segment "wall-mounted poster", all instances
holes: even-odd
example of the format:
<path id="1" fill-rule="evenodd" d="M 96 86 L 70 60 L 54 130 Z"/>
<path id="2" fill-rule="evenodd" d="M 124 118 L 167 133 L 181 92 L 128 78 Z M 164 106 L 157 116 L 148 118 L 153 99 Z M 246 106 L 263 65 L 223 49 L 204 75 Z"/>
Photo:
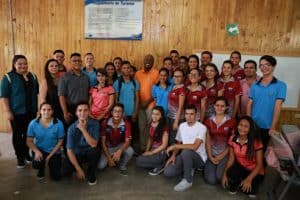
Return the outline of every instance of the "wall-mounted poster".
<path id="1" fill-rule="evenodd" d="M 142 29 L 143 7 L 143 0 L 123 0 L 119 1 L 115 0 L 85 0 L 85 38 L 96 39 L 96 38 L 103 39 L 113 39 L 136 40 L 142 40 Z"/>

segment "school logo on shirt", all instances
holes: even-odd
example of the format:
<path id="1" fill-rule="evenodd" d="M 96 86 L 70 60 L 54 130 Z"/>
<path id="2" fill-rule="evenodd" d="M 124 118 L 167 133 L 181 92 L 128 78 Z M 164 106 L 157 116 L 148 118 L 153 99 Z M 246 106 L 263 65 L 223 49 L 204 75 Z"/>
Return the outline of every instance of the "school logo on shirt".
<path id="1" fill-rule="evenodd" d="M 211 93 L 216 93 L 216 89 L 211 89 L 211 91 L 210 89 Z"/>
<path id="2" fill-rule="evenodd" d="M 109 126 L 107 126 L 105 130 L 107 132 L 105 133 L 110 133 L 111 131 L 111 127 Z"/>
<path id="3" fill-rule="evenodd" d="M 231 91 L 235 88 L 229 87 L 228 86 L 228 90 Z"/>
<path id="4" fill-rule="evenodd" d="M 224 127 L 224 131 L 228 131 L 229 129 L 229 127 Z"/>
<path id="5" fill-rule="evenodd" d="M 193 100 L 197 100 L 197 96 L 195 95 L 193 96 L 192 97 Z"/>
<path id="6" fill-rule="evenodd" d="M 125 125 L 121 125 L 120 128 L 120 134 L 125 134 Z"/>

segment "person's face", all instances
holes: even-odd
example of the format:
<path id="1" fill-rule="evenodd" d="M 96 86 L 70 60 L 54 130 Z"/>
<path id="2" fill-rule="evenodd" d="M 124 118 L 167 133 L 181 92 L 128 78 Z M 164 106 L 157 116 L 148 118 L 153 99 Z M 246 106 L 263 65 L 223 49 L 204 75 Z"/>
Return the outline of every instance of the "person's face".
<path id="1" fill-rule="evenodd" d="M 263 75 L 263 76 L 272 75 L 273 75 L 273 74 L 275 67 L 276 66 L 272 66 L 271 63 L 269 63 L 266 59 L 265 61 L 264 59 L 260 61 L 260 65 L 259 66 L 261 71 Z"/>
<path id="2" fill-rule="evenodd" d="M 95 56 L 90 55 L 86 55 L 84 61 L 86 66 L 93 66 L 94 64 L 94 60 L 95 62 L 94 57 Z"/>
<path id="3" fill-rule="evenodd" d="M 250 130 L 250 123 L 246 120 L 244 119 L 240 121 L 237 127 L 239 135 L 243 136 L 247 136 Z"/>
<path id="4" fill-rule="evenodd" d="M 168 77 L 168 75 L 166 71 L 161 71 L 159 74 L 159 79 L 161 83 L 165 83 L 167 81 Z"/>
<path id="5" fill-rule="evenodd" d="M 188 65 L 190 70 L 193 69 L 200 67 L 198 65 L 198 63 L 196 59 L 196 58 L 191 57 L 188 62 Z"/>
<path id="6" fill-rule="evenodd" d="M 224 64 L 223 64 L 222 68 L 222 72 L 224 76 L 228 76 L 231 75 L 232 70 L 232 66 L 230 64 L 226 63 Z"/>
<path id="7" fill-rule="evenodd" d="M 164 61 L 164 67 L 166 68 L 170 71 L 172 68 L 172 61 L 171 60 L 168 60 Z"/>
<path id="8" fill-rule="evenodd" d="M 97 80 L 99 83 L 104 84 L 106 80 L 107 77 L 103 74 L 101 73 L 97 73 Z"/>
<path id="9" fill-rule="evenodd" d="M 109 64 L 106 68 L 106 70 L 108 77 L 113 77 L 114 73 L 115 73 L 115 69 L 114 66 L 110 65 Z"/>
<path id="10" fill-rule="evenodd" d="M 255 65 L 252 63 L 249 63 L 245 64 L 244 68 L 244 72 L 246 77 L 252 77 L 256 76 L 256 72 Z"/>
<path id="11" fill-rule="evenodd" d="M 57 74 L 59 70 L 58 62 L 53 61 L 49 63 L 48 67 L 48 71 L 52 74 Z"/>
<path id="12" fill-rule="evenodd" d="M 71 65 L 72 69 L 76 70 L 80 70 L 82 65 L 82 61 L 80 56 L 73 56 L 70 60 Z"/>
<path id="13" fill-rule="evenodd" d="M 144 70 L 147 71 L 151 70 L 151 68 L 152 68 L 154 63 L 154 59 L 153 56 L 149 55 L 147 55 L 146 57 L 145 55 L 144 62 Z"/>
<path id="14" fill-rule="evenodd" d="M 40 112 L 42 120 L 43 119 L 51 119 L 53 114 L 53 110 L 51 106 L 49 104 L 45 104 L 41 107 Z"/>
<path id="15" fill-rule="evenodd" d="M 225 114 L 226 106 L 225 102 L 222 100 L 218 100 L 214 105 L 214 107 L 216 115 L 221 115 Z"/>
<path id="16" fill-rule="evenodd" d="M 134 78 L 135 74 L 135 72 L 133 68 L 131 66 L 130 69 L 130 77 Z"/>
<path id="17" fill-rule="evenodd" d="M 186 70 L 186 69 L 188 66 L 188 62 L 184 59 L 179 59 L 179 65 L 178 65 L 181 70 Z"/>
<path id="18" fill-rule="evenodd" d="M 172 64 L 176 65 L 178 61 L 179 57 L 180 56 L 176 53 L 171 53 L 170 56 L 171 58 L 173 63 Z"/>
<path id="19" fill-rule="evenodd" d="M 125 76 L 130 76 L 131 70 L 131 66 L 128 64 L 123 64 L 121 70 L 122 68 L 122 74 Z"/>
<path id="20" fill-rule="evenodd" d="M 123 109 L 121 107 L 115 106 L 112 111 L 112 115 L 113 119 L 117 121 L 121 120 L 121 119 L 123 116 Z"/>
<path id="21" fill-rule="evenodd" d="M 183 78 L 183 74 L 179 71 L 175 71 L 173 76 L 174 82 L 176 85 L 182 84 L 183 80 L 184 76 Z"/>
<path id="22" fill-rule="evenodd" d="M 206 76 L 208 80 L 214 79 L 217 74 L 217 73 L 214 68 L 210 66 L 206 66 L 205 69 L 205 76 Z"/>
<path id="23" fill-rule="evenodd" d="M 152 112 L 152 116 L 151 114 L 152 118 L 152 122 L 159 122 L 159 120 L 160 120 L 162 116 L 160 111 L 159 110 L 155 110 L 155 108 Z"/>
<path id="24" fill-rule="evenodd" d="M 232 54 L 230 58 L 230 59 L 234 66 L 240 65 L 239 64 L 241 60 L 238 54 Z"/>
<path id="25" fill-rule="evenodd" d="M 185 119 L 188 124 L 192 124 L 196 122 L 196 111 L 193 109 L 186 109 L 185 112 Z"/>
<path id="26" fill-rule="evenodd" d="M 89 109 L 88 105 L 86 105 L 82 104 L 84 105 L 79 105 L 76 110 L 76 116 L 77 116 L 79 120 L 87 120 L 89 116 Z"/>
<path id="27" fill-rule="evenodd" d="M 62 65 L 65 59 L 65 55 L 62 53 L 57 53 L 55 54 L 54 55 L 54 59 L 56 59 L 60 65 Z"/>
<path id="28" fill-rule="evenodd" d="M 121 71 L 121 65 L 122 63 L 120 59 L 117 59 L 113 61 L 115 67 L 117 71 Z"/>
<path id="29" fill-rule="evenodd" d="M 20 74 L 26 74 L 28 71 L 28 64 L 27 60 L 23 58 L 19 58 L 14 65 L 16 69 L 16 72 Z"/>
<path id="30" fill-rule="evenodd" d="M 201 59 L 201 64 L 206 65 L 210 63 L 211 63 L 212 60 L 211 59 L 209 54 L 202 54 Z"/>
<path id="31" fill-rule="evenodd" d="M 191 82 L 192 83 L 198 83 L 200 80 L 200 75 L 198 71 L 196 70 L 191 70 L 189 74 L 189 79 Z"/>

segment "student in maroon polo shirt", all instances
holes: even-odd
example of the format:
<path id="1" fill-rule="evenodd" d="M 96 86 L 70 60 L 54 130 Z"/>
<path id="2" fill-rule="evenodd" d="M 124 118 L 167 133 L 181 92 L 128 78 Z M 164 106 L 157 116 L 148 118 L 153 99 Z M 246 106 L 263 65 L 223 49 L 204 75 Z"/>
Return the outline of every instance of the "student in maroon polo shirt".
<path id="1" fill-rule="evenodd" d="M 217 97 L 217 98 L 214 104 L 215 114 L 209 118 L 205 120 L 204 124 L 208 130 L 206 137 L 206 148 L 208 159 L 205 165 L 204 174 L 204 178 L 208 184 L 217 184 L 221 179 L 225 166 L 228 156 L 228 148 L 227 143 L 230 136 L 234 133 L 235 125 L 235 119 L 231 118 L 230 116 L 226 114 L 226 109 L 228 105 L 227 100 L 223 97 Z"/>
<path id="2" fill-rule="evenodd" d="M 101 155 L 99 163 L 97 168 L 103 169 L 107 166 L 112 167 L 118 166 L 120 170 L 122 175 L 127 175 L 127 169 L 126 165 L 132 157 L 134 152 L 130 145 L 131 141 L 131 129 L 130 124 L 127 120 L 123 119 L 124 110 L 124 106 L 120 103 L 116 103 L 112 108 L 111 115 L 112 113 L 112 117 L 107 120 L 103 121 L 101 125 L 101 138 L 103 154 Z"/>
<path id="3" fill-rule="evenodd" d="M 195 105 L 197 109 L 197 121 L 199 121 L 203 122 L 205 116 L 206 104 L 207 95 L 206 92 L 205 87 L 200 84 L 199 82 L 201 77 L 201 73 L 199 69 L 198 68 L 194 68 L 189 71 L 188 77 L 191 83 L 191 84 L 187 86 L 188 92 L 187 91 L 186 103 Z"/>
<path id="4" fill-rule="evenodd" d="M 232 75 L 236 81 L 238 81 L 244 79 L 245 77 L 244 69 L 240 67 L 241 57 L 241 53 L 238 51 L 233 51 L 230 56 L 230 60 L 233 64 Z"/>
<path id="5" fill-rule="evenodd" d="M 230 137 L 228 142 L 229 146 L 229 156 L 222 178 L 222 184 L 223 188 L 228 187 L 231 194 L 235 194 L 237 191 L 239 189 L 250 197 L 255 197 L 258 190 L 258 186 L 262 181 L 264 177 L 263 154 L 263 146 L 258 129 L 255 124 L 252 118 L 248 116 L 242 116 L 239 120 L 235 134 Z"/>
<path id="6" fill-rule="evenodd" d="M 233 64 L 232 63 L 230 60 L 225 60 L 223 63 L 222 70 L 222 74 L 220 80 L 220 81 L 223 85 L 223 95 L 227 100 L 229 104 L 228 113 L 230 115 L 234 118 L 235 118 L 237 113 L 239 109 L 240 101 L 240 97 L 242 94 L 241 86 L 240 85 L 239 81 L 234 80 L 233 76 L 232 75 Z"/>

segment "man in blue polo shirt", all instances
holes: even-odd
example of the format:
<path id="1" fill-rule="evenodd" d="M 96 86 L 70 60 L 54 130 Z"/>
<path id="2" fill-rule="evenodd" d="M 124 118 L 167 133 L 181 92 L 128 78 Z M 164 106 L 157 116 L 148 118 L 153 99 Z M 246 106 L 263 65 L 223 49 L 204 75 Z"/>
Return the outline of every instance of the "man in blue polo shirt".
<path id="1" fill-rule="evenodd" d="M 281 107 L 286 97 L 286 93 L 287 87 L 285 83 L 275 78 L 273 74 L 277 63 L 276 59 L 273 56 L 265 55 L 260 58 L 260 64 L 259 66 L 262 73 L 262 78 L 251 86 L 249 94 L 249 99 L 247 107 L 247 115 L 251 116 L 261 129 L 262 139 L 265 151 L 269 141 L 270 135 L 276 131 L 276 127 L 279 119 Z"/>
<path id="2" fill-rule="evenodd" d="M 79 119 L 71 125 L 68 130 L 67 135 L 67 151 L 68 157 L 76 172 L 76 174 L 79 179 L 83 179 L 87 178 L 89 185 L 96 185 L 97 181 L 95 174 L 97 166 L 97 162 L 100 156 L 100 151 L 97 147 L 99 139 L 99 133 L 100 129 L 98 121 L 89 118 L 89 106 L 87 102 L 83 102 L 78 104 L 76 110 L 76 115 Z M 86 173 L 83 171 L 82 166 L 83 162 L 88 164 L 88 168 Z"/>

